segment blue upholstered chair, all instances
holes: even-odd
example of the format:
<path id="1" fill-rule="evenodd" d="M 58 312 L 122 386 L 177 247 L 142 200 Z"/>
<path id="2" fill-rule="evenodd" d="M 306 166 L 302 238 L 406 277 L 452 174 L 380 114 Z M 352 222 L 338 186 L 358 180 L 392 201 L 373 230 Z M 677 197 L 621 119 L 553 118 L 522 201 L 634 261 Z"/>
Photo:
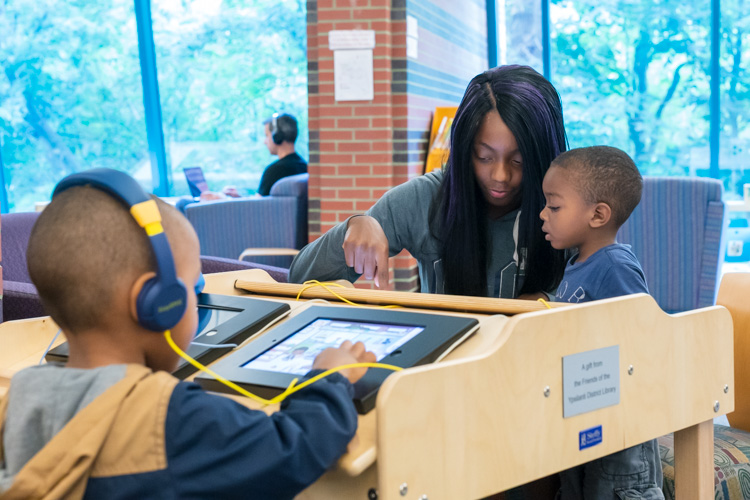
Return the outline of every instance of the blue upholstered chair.
<path id="1" fill-rule="evenodd" d="M 725 229 L 725 207 L 722 201 L 722 185 L 718 180 L 703 178 L 669 177 L 644 177 L 643 192 L 641 203 L 618 233 L 618 242 L 631 245 L 643 268 L 650 292 L 662 309 L 671 313 L 713 305 L 716 298 L 720 269 L 724 256 L 723 237 Z"/>
<path id="2" fill-rule="evenodd" d="M 307 214 L 307 194 L 308 174 L 300 174 L 280 179 L 274 184 L 269 196 L 219 200 L 186 205 L 185 212 L 187 217 L 193 225 L 199 237 L 202 254 L 221 257 L 236 259 L 248 248 L 301 249 L 307 242 L 308 235 Z M 292 256 L 257 257 L 253 256 L 249 259 L 260 264 L 289 268 Z"/>
<path id="3" fill-rule="evenodd" d="M 2 253 L 3 281 L 2 320 L 7 321 L 38 317 L 47 315 L 43 308 L 36 289 L 31 282 L 27 267 L 26 252 L 31 231 L 39 215 L 36 211 L 27 213 L 11 213 L 2 215 Z M 201 255 L 201 267 L 204 274 L 250 269 L 261 269 L 267 272 L 278 282 L 286 282 L 288 278 L 288 269 L 224 258 Z"/>
<path id="4" fill-rule="evenodd" d="M 31 231 L 39 215 L 36 211 L 25 213 L 10 213 L 2 215 L 2 233 L 3 307 L 3 320 L 6 321 L 46 315 L 39 299 L 36 288 L 31 282 L 27 267 L 26 252 Z"/>
<path id="5" fill-rule="evenodd" d="M 258 249 L 269 248 L 298 250 L 307 244 L 307 184 L 308 174 L 300 174 L 282 178 L 272 186 L 270 196 L 226 199 L 192 204 L 185 207 L 185 213 L 198 234 L 202 254 L 236 259 L 248 248 Z M 271 257 L 250 257 L 251 261 L 272 266 L 288 268 L 292 261 L 292 256 L 273 256 Z"/>

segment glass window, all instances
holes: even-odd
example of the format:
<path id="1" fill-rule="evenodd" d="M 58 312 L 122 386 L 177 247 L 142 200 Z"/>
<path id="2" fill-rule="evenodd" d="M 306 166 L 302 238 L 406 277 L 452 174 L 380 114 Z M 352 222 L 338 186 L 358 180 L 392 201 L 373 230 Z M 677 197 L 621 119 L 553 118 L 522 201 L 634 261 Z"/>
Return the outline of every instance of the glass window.
<path id="1" fill-rule="evenodd" d="M 540 1 L 517 0 L 498 0 L 497 6 L 498 14 L 498 40 L 499 48 L 498 52 L 501 65 L 508 64 L 518 64 L 531 66 L 539 72 L 543 74 L 542 47 L 542 17 Z"/>
<path id="2" fill-rule="evenodd" d="M 202 166 L 211 191 L 219 191 L 227 185 L 236 186 L 242 195 L 257 191 L 263 169 L 274 160 L 264 145 L 263 121 L 276 112 L 287 112 L 297 117 L 301 127 L 296 150 L 307 159 L 307 72 L 305 3 L 301 0 L 216 1 L 212 0 L 153 0 L 152 5 L 153 26 L 165 141 L 176 195 L 188 194 L 183 167 Z"/>
<path id="3" fill-rule="evenodd" d="M 55 183 L 69 173 L 95 167 L 116 168 L 132 174 L 147 155 L 147 148 L 135 18 L 132 0 L 116 0 L 105 2 L 54 2 L 50 0 L 15 0 L 0 5 L 0 60 L 2 64 L 0 75 L 0 142 L 11 211 L 29 211 L 34 209 L 34 202 L 48 201 Z M 150 183 L 150 171 L 144 181 Z"/>
<path id="4" fill-rule="evenodd" d="M 709 85 L 711 13 L 705 2 L 635 2 L 627 0 L 550 0 L 551 77 L 563 100 L 566 126 L 571 147 L 605 144 L 621 148 L 631 155 L 644 175 L 709 175 L 710 158 L 709 149 Z"/>
<path id="5" fill-rule="evenodd" d="M 750 14 L 750 3 L 746 0 L 721 0 L 721 39 L 720 62 L 721 81 L 720 85 L 721 117 L 719 161 L 721 176 L 723 180 L 727 199 L 743 199 L 743 184 L 750 183 Z"/>

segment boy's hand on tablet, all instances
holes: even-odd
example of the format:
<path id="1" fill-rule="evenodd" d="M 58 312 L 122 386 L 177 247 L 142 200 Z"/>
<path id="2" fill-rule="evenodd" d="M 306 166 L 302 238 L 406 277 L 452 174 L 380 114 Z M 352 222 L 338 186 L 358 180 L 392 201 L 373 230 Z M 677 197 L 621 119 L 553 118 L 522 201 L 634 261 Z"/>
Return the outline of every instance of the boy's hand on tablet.
<path id="1" fill-rule="evenodd" d="M 347 266 L 352 267 L 356 273 L 364 275 L 365 279 L 374 280 L 379 289 L 388 287 L 389 271 L 389 245 L 383 229 L 375 218 L 365 215 L 349 218 L 348 226 L 343 243 L 344 254 Z"/>
<path id="2" fill-rule="evenodd" d="M 361 341 L 354 344 L 347 340 L 342 343 L 338 348 L 328 348 L 322 351 L 315 359 L 311 369 L 316 369 L 327 370 L 339 366 L 348 364 L 370 362 L 376 362 L 376 357 L 374 353 L 366 350 L 365 346 Z M 348 368 L 339 372 L 352 383 L 357 382 L 366 372 L 368 368 Z"/>

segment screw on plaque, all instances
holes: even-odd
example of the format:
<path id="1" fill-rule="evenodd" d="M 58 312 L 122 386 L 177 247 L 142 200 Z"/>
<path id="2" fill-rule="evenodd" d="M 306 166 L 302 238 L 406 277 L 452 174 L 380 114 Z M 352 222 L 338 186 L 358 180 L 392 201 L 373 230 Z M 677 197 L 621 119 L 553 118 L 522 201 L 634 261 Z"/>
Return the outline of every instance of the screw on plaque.
<path id="1" fill-rule="evenodd" d="M 402 483 L 399 488 L 400 495 L 402 496 L 406 496 L 408 492 L 408 487 L 407 483 Z"/>

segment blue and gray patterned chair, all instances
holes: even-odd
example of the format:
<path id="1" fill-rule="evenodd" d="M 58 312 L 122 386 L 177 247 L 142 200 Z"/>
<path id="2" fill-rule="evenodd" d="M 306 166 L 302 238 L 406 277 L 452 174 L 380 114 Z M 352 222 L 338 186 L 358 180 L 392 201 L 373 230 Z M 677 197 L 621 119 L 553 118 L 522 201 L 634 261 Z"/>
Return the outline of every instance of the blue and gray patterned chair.
<path id="1" fill-rule="evenodd" d="M 219 200 L 186 205 L 185 212 L 187 217 L 193 225 L 199 237 L 202 254 L 206 255 L 236 259 L 248 248 L 256 249 L 255 255 L 277 255 L 265 257 L 254 256 L 249 259 L 257 263 L 279 267 L 289 268 L 292 258 L 290 254 L 307 244 L 308 234 L 307 213 L 308 207 L 307 196 L 308 174 L 301 174 L 280 179 L 273 185 L 269 196 Z M 275 249 L 264 254 L 262 249 Z M 289 248 L 289 252 L 278 251 Z M 278 256 L 285 252 L 287 256 Z"/>
<path id="2" fill-rule="evenodd" d="M 670 313 L 705 307 L 715 303 L 721 266 L 724 254 L 723 237 L 725 230 L 725 206 L 722 200 L 722 185 L 718 180 L 703 178 L 675 177 L 644 177 L 642 201 L 618 233 L 618 242 L 631 245 L 643 268 L 650 292 L 662 309 Z"/>
<path id="3" fill-rule="evenodd" d="M 38 317 L 47 315 L 43 308 L 36 289 L 31 282 L 27 267 L 26 252 L 31 231 L 39 215 L 36 211 L 26 213 L 11 213 L 2 215 L 2 251 L 3 281 L 2 320 L 7 321 Z M 278 282 L 286 282 L 288 278 L 288 269 L 225 258 L 201 255 L 201 267 L 204 274 L 250 269 L 262 269 Z"/>

